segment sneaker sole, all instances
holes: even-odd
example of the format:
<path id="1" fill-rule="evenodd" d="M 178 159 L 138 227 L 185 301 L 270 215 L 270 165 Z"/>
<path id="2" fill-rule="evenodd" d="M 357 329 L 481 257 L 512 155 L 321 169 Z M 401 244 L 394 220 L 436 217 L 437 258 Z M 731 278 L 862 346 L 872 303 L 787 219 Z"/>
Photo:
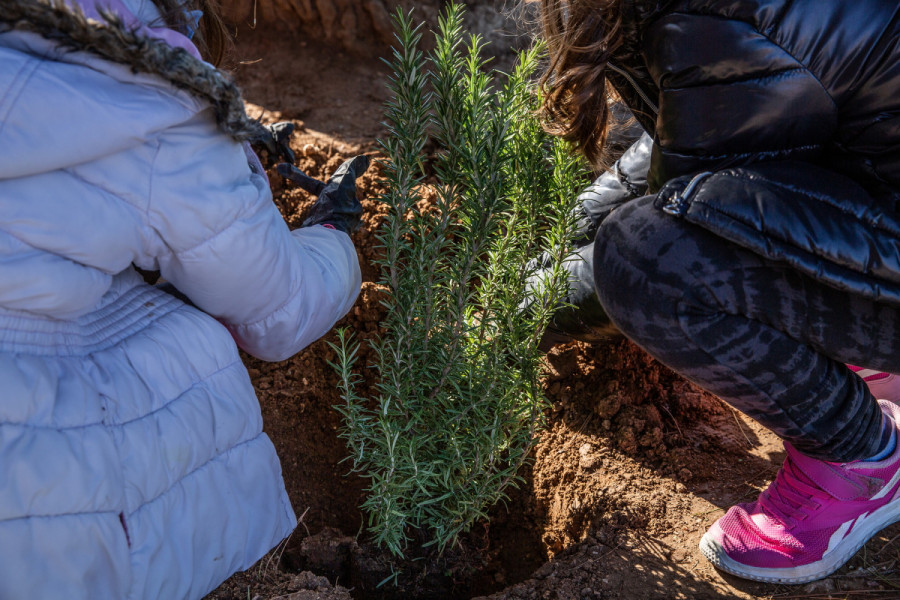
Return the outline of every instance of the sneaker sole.
<path id="1" fill-rule="evenodd" d="M 803 584 L 823 578 L 833 573 L 847 562 L 875 535 L 883 529 L 900 520 L 900 496 L 896 496 L 893 500 L 870 515 L 864 520 L 858 520 L 852 531 L 844 538 L 832 552 L 816 562 L 791 568 L 768 568 L 754 567 L 737 562 L 728 556 L 720 545 L 707 532 L 701 540 L 699 547 L 704 556 L 719 569 L 742 578 L 769 583 L 794 584 Z M 849 549 L 839 553 L 842 546 Z"/>

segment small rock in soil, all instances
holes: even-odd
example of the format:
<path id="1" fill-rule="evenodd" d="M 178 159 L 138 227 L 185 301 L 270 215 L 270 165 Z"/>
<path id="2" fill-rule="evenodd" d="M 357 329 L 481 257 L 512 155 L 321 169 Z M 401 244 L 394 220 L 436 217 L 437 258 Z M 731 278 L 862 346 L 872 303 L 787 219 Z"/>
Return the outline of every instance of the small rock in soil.
<path id="1" fill-rule="evenodd" d="M 543 565 L 533 574 L 533 578 L 538 579 L 545 579 L 553 573 L 555 569 L 555 564 L 551 562 L 548 562 Z"/>
<path id="2" fill-rule="evenodd" d="M 825 579 L 813 582 L 803 587 L 803 594 L 828 594 L 835 591 L 835 582 L 831 579 Z"/>
<path id="3" fill-rule="evenodd" d="M 674 550 L 671 554 L 671 560 L 676 563 L 682 563 L 687 559 L 688 555 L 688 550 L 681 548 Z"/>
<path id="4" fill-rule="evenodd" d="M 290 585 L 292 589 L 297 591 L 304 590 L 317 590 L 331 587 L 329 580 L 323 576 L 318 576 L 308 571 L 305 571 L 291 578 Z"/>
<path id="5" fill-rule="evenodd" d="M 348 572 L 352 548 L 356 543 L 354 539 L 333 528 L 327 527 L 318 533 L 303 540 L 295 558 L 300 560 L 302 568 L 337 577 L 344 575 Z"/>
<path id="6" fill-rule="evenodd" d="M 602 459 L 598 454 L 594 452 L 594 448 L 591 444 L 585 443 L 579 449 L 579 466 L 585 470 L 593 470 L 601 463 Z"/>

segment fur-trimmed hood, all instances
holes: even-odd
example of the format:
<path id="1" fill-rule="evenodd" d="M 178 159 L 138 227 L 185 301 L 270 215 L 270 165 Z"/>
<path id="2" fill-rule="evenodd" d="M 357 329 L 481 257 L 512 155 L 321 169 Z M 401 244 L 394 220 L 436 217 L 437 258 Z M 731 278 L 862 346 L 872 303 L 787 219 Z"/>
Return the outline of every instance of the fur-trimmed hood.
<path id="1" fill-rule="evenodd" d="M 238 141 L 251 141 L 267 134 L 259 122 L 247 117 L 240 91 L 229 75 L 192 55 L 183 48 L 173 46 L 162 39 L 141 34 L 139 27 L 127 24 L 120 16 L 111 11 L 99 10 L 101 20 L 91 19 L 81 10 L 61 0 L 4 0 L 0 18 L 0 35 L 13 31 L 31 32 L 53 42 L 60 55 L 67 53 L 87 53 L 107 61 L 127 66 L 133 73 L 157 76 L 195 97 L 207 101 L 213 106 L 220 129 Z"/>

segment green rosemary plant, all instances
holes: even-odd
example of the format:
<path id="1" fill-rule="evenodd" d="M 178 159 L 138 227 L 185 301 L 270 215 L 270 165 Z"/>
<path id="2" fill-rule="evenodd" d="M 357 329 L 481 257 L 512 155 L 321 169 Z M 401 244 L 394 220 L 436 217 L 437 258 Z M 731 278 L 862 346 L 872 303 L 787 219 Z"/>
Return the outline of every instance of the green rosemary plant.
<path id="1" fill-rule="evenodd" d="M 390 135 L 381 142 L 386 159 L 387 190 L 382 199 L 391 209 L 378 241 L 384 249 L 380 281 L 387 289 L 385 333 L 373 343 L 375 384 L 366 398 L 360 396 L 356 358 L 358 345 L 342 330 L 335 365 L 341 377 L 343 431 L 355 469 L 370 481 L 364 507 L 374 539 L 396 554 L 402 553 L 412 528 L 422 530 L 441 551 L 477 520 L 518 481 L 517 472 L 526 459 L 541 425 L 546 403 L 539 382 L 543 358 L 537 346 L 553 310 L 564 294 L 566 277 L 561 265 L 573 226 L 569 216 L 589 169 L 561 142 L 544 133 L 534 113 L 538 102 L 531 80 L 542 51 L 539 45 L 521 54 L 515 71 L 507 77 L 486 70 L 480 38 L 463 36 L 461 6 L 451 4 L 439 22 L 435 49 L 426 56 L 419 48 L 422 26 L 414 27 L 409 16 L 398 10 L 395 20 L 399 44 L 392 56 L 391 98 L 385 112 Z M 554 256 L 541 296 L 526 300 L 526 280 L 535 274 L 528 261 L 546 250 Z M 431 209 L 419 210 L 429 186 L 437 200 Z M 425 154 L 429 140 L 439 149 L 432 157 Z"/>

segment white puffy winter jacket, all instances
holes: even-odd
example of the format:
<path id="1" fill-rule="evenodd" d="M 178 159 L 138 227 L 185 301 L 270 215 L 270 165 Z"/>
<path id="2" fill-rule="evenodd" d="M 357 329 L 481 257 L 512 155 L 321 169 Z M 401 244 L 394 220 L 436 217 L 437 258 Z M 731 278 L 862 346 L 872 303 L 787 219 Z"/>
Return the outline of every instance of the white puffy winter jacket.
<path id="1" fill-rule="evenodd" d="M 237 346 L 264 360 L 286 359 L 328 331 L 352 306 L 361 284 L 357 256 L 347 234 L 317 226 L 291 232 L 273 205 L 265 174 L 250 166 L 242 145 L 220 132 L 208 103 L 179 90 L 159 76 L 139 73 L 86 52 L 63 52 L 40 35 L 13 30 L 0 33 L 0 600 L 199 599 L 235 571 L 246 569 L 293 530 L 296 520 L 285 492 L 275 448 L 262 432 L 260 409 Z M 130 265 L 158 270 L 199 308 L 194 308 L 144 283 Z"/>

